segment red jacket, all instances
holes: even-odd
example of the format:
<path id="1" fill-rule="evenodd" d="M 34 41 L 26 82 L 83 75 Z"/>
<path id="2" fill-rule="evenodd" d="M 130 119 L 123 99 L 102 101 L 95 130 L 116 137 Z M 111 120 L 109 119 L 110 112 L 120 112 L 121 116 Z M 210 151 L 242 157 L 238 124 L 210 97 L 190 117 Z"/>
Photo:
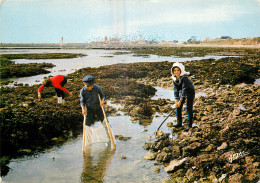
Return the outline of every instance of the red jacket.
<path id="1" fill-rule="evenodd" d="M 53 86 L 54 87 L 63 91 L 69 93 L 69 92 L 66 88 L 62 87 L 60 83 L 64 80 L 64 76 L 62 75 L 57 75 L 55 76 L 50 78 L 51 81 Z M 38 88 L 38 92 L 41 92 L 43 90 L 44 86 L 44 84 L 42 85 Z"/>

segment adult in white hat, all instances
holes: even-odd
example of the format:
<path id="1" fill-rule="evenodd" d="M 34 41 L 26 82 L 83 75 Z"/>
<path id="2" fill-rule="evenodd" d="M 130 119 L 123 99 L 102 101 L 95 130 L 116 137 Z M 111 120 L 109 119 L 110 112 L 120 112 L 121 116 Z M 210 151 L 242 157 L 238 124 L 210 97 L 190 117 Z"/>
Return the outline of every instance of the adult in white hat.
<path id="1" fill-rule="evenodd" d="M 188 122 L 188 126 L 187 130 L 191 129 L 192 128 L 193 116 L 193 106 L 195 95 L 195 91 L 194 87 L 192 83 L 189 79 L 188 77 L 189 73 L 185 71 L 185 66 L 181 63 L 175 62 L 177 63 L 174 63 L 171 69 L 171 70 L 173 81 L 174 94 L 176 102 L 176 108 L 177 124 L 173 126 L 176 127 L 181 127 L 182 125 L 182 108 L 185 101 L 186 100 L 187 100 L 187 104 Z"/>

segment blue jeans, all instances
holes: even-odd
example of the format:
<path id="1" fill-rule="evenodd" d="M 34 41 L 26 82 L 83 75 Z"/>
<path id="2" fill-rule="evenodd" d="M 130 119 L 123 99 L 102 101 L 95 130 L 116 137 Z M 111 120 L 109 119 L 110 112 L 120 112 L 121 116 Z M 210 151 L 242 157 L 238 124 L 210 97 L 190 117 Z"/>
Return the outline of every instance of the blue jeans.
<path id="1" fill-rule="evenodd" d="M 187 99 L 187 105 L 186 109 L 187 111 L 189 124 L 192 124 L 193 118 L 193 106 L 195 95 L 191 95 L 191 96 L 186 97 L 188 98 L 183 98 L 182 102 L 180 107 L 176 109 L 177 122 L 181 124 L 182 124 L 182 111 L 183 105 L 186 99 Z M 179 98 L 178 102 L 180 100 Z"/>

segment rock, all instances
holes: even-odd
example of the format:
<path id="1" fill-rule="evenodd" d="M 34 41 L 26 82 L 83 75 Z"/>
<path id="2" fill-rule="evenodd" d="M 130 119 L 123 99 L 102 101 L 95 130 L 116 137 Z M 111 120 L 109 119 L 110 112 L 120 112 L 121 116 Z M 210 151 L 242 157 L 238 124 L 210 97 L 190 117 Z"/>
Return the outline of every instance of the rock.
<path id="1" fill-rule="evenodd" d="M 231 175 L 228 180 L 228 183 L 240 183 L 244 182 L 243 179 L 243 175 L 236 173 L 238 174 Z"/>
<path id="2" fill-rule="evenodd" d="M 242 83 L 235 85 L 234 89 L 235 88 L 236 89 L 247 88 L 247 84 L 243 83 Z"/>
<path id="3" fill-rule="evenodd" d="M 185 175 L 188 179 L 191 183 L 192 182 L 196 180 L 196 177 L 194 177 L 194 173 L 191 167 L 190 169 L 188 169 Z"/>
<path id="4" fill-rule="evenodd" d="M 162 183 L 172 183 L 173 182 L 171 178 L 167 178 L 163 180 Z"/>
<path id="5" fill-rule="evenodd" d="M 211 154 L 203 154 L 201 155 L 200 155 L 192 159 L 192 160 L 194 164 L 197 168 L 204 167 L 206 165 L 214 165 L 215 161 L 216 160 L 215 155 Z"/>
<path id="6" fill-rule="evenodd" d="M 167 127 L 173 127 L 173 123 L 172 122 L 168 122 L 170 123 L 167 123 Z"/>
<path id="7" fill-rule="evenodd" d="M 185 156 L 183 157 L 190 155 L 195 155 L 200 147 L 201 147 L 201 143 L 197 142 L 195 142 L 191 144 L 188 146 L 183 148 L 183 151 L 182 156 Z"/>
<path id="8" fill-rule="evenodd" d="M 119 140 L 126 141 L 131 139 L 131 137 L 125 137 L 122 135 L 115 135 L 115 139 Z"/>
<path id="9" fill-rule="evenodd" d="M 171 155 L 172 153 L 172 158 L 177 158 L 181 155 L 181 151 L 179 146 L 173 146 L 172 149 L 172 151 Z"/>
<path id="10" fill-rule="evenodd" d="M 223 142 L 222 145 L 217 148 L 217 150 L 223 150 L 227 149 L 228 145 L 226 142 Z"/>
<path id="11" fill-rule="evenodd" d="M 156 158 L 157 161 L 165 162 L 169 160 L 170 160 L 171 155 L 165 152 L 161 152 L 163 153 L 159 153 Z"/>
<path id="12" fill-rule="evenodd" d="M 232 114 L 236 116 L 240 115 L 241 111 L 239 108 L 235 108 L 232 113 Z"/>
<path id="13" fill-rule="evenodd" d="M 160 168 L 156 167 L 154 168 L 153 169 L 153 170 L 155 173 L 159 173 L 160 172 Z"/>
<path id="14" fill-rule="evenodd" d="M 24 107 L 28 107 L 29 106 L 28 103 L 22 103 L 23 108 Z"/>
<path id="15" fill-rule="evenodd" d="M 148 150 L 151 149 L 152 143 L 145 143 L 145 145 L 143 147 L 144 150 Z"/>
<path id="16" fill-rule="evenodd" d="M 229 130 L 229 126 L 227 124 L 224 129 L 220 130 L 220 134 L 222 137 L 225 136 L 225 135 L 228 131 Z"/>
<path id="17" fill-rule="evenodd" d="M 249 114 L 245 117 L 247 118 L 251 118 L 253 115 L 254 114 Z"/>
<path id="18" fill-rule="evenodd" d="M 156 159 L 157 153 L 155 152 L 151 152 L 147 154 L 144 156 L 144 159 L 148 160 L 152 160 Z"/>
<path id="19" fill-rule="evenodd" d="M 187 158 L 184 158 L 180 160 L 172 160 L 168 166 L 166 168 L 165 166 L 165 171 L 168 172 L 175 171 L 183 165 L 187 160 Z"/>
<path id="20" fill-rule="evenodd" d="M 205 121 L 209 119 L 209 117 L 207 116 L 203 116 L 201 119 L 201 121 Z"/>
<path id="21" fill-rule="evenodd" d="M 208 112 L 212 112 L 213 110 L 213 106 L 206 106 L 206 108 Z"/>
<path id="22" fill-rule="evenodd" d="M 208 152 L 212 151 L 212 150 L 216 147 L 212 144 L 208 145 L 204 150 L 201 151 Z"/>
<path id="23" fill-rule="evenodd" d="M 224 183 L 227 177 L 227 174 L 222 174 L 220 178 L 218 180 L 219 182 L 223 182 L 224 180 Z"/>
<path id="24" fill-rule="evenodd" d="M 152 144 L 152 149 L 155 150 L 162 150 L 163 148 L 168 146 L 169 144 L 169 140 L 159 140 L 161 141 L 154 142 L 153 146 Z"/>
<path id="25" fill-rule="evenodd" d="M 156 131 L 156 138 L 159 138 L 157 139 L 161 138 L 164 133 L 160 130 Z"/>
<path id="26" fill-rule="evenodd" d="M 22 149 L 18 150 L 18 153 L 21 154 L 31 154 L 32 152 L 32 150 L 30 149 Z"/>
<path id="27" fill-rule="evenodd" d="M 118 156 L 119 159 L 126 159 L 126 157 L 124 156 Z"/>

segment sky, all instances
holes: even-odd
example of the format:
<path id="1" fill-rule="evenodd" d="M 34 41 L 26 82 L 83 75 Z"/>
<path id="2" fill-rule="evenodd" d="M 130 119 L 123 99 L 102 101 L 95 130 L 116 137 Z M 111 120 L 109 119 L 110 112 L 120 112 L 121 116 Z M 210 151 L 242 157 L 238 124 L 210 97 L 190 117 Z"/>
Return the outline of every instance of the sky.
<path id="1" fill-rule="evenodd" d="M 176 40 L 185 41 L 194 36 L 199 40 L 203 40 L 208 37 L 211 38 L 218 38 L 222 36 L 228 36 L 235 38 L 260 37 L 260 0 L 0 0 L 0 43 L 59 43 L 63 36 L 63 43 L 84 43 L 103 40 L 106 35 L 109 38 L 120 38 L 123 40 L 149 40 L 162 41 L 160 40 L 171 41 Z"/>

